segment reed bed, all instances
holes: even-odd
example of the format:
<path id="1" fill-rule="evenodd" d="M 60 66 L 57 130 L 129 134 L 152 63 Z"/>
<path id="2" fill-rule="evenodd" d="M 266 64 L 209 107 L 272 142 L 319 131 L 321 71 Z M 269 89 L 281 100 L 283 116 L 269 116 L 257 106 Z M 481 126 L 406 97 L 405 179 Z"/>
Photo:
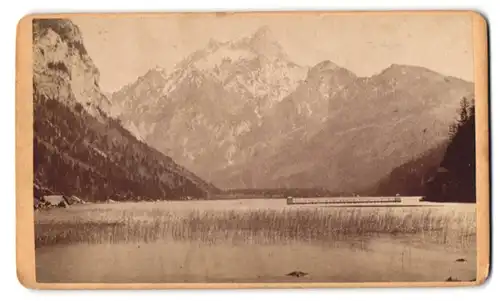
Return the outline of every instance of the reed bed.
<path id="1" fill-rule="evenodd" d="M 48 245 L 69 244 L 142 243 L 161 241 L 197 241 L 210 244 L 222 242 L 266 244 L 273 243 L 302 242 L 327 244 L 347 240 L 367 238 L 379 235 L 391 235 L 411 237 L 423 243 L 437 243 L 464 249 L 475 244 L 475 212 L 438 211 L 431 208 L 420 210 L 403 211 L 390 209 L 380 210 L 373 210 L 358 208 L 344 208 L 339 210 L 310 209 L 306 210 L 280 209 L 276 210 L 260 209 L 243 211 L 239 210 L 191 210 L 185 214 L 180 215 L 160 209 L 154 209 L 139 215 L 132 211 L 123 211 L 112 220 L 103 215 L 76 215 L 67 220 L 43 218 L 35 222 L 35 244 L 37 248 Z"/>

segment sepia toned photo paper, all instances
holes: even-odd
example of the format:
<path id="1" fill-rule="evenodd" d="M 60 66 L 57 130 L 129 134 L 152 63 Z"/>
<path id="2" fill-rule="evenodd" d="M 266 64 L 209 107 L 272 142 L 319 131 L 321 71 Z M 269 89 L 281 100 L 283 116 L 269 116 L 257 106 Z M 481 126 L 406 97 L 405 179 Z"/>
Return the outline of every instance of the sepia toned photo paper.
<path id="1" fill-rule="evenodd" d="M 17 264 L 19 282 L 29 289 L 296 288 L 354 287 L 474 286 L 484 283 L 490 271 L 490 222 L 488 48 L 486 19 L 474 11 L 401 11 L 397 12 L 305 12 L 41 14 L 23 17 L 17 27 L 16 98 Z"/>

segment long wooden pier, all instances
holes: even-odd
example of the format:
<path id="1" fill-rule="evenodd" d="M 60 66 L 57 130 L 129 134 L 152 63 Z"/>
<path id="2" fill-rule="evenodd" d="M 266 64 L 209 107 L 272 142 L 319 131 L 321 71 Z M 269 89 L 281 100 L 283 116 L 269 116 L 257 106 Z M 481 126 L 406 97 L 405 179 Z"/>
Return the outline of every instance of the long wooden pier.
<path id="1" fill-rule="evenodd" d="M 287 197 L 287 205 L 292 205 L 315 204 L 371 204 L 394 203 L 401 203 L 402 201 L 400 197 L 345 197 L 323 198 L 300 198 L 294 199 L 296 198 Z"/>

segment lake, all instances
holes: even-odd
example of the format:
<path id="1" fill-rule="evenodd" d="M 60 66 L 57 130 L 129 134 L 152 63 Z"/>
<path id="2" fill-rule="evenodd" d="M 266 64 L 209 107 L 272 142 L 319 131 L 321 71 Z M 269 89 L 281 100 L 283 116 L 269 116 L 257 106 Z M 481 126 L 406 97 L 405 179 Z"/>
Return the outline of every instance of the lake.
<path id="1" fill-rule="evenodd" d="M 466 281 L 472 280 L 476 276 L 475 204 L 417 203 L 414 198 L 392 205 L 376 206 L 370 205 L 352 206 L 323 204 L 319 205 L 287 205 L 285 200 L 252 199 L 248 200 L 149 202 L 103 204 L 86 204 L 35 212 L 37 278 L 39 282 L 111 282 L 115 283 L 214 282 L 368 282 L 403 281 L 442 281 L 451 278 Z M 303 271 L 304 277 L 286 276 L 293 271 Z"/>

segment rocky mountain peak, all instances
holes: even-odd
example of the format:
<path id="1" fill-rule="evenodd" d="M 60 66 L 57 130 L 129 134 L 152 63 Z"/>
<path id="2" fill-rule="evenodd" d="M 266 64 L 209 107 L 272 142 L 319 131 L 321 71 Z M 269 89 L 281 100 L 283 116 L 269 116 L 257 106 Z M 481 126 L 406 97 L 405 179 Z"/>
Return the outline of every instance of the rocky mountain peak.
<path id="1" fill-rule="evenodd" d="M 271 29 L 270 30 L 269 26 L 261 26 L 256 30 L 252 36 L 252 40 L 260 40 L 258 39 L 267 40 L 273 40 Z"/>
<path id="2" fill-rule="evenodd" d="M 219 47 L 222 43 L 213 38 L 210 38 L 209 43 L 208 41 L 207 47 L 210 49 L 214 49 Z"/>
<path id="3" fill-rule="evenodd" d="M 439 79 L 443 77 L 442 75 L 436 72 L 431 70 L 424 67 L 410 65 L 400 64 L 391 64 L 390 66 L 380 72 L 379 75 L 389 77 L 395 77 L 393 78 L 399 77 L 418 76 L 422 77 L 423 76 L 431 78 Z"/>
<path id="4" fill-rule="evenodd" d="M 261 55 L 269 59 L 277 59 L 275 58 L 283 59 L 287 59 L 285 52 L 279 42 L 277 42 L 270 29 L 267 25 L 259 28 L 255 31 L 253 35 L 247 38 L 243 39 L 244 43 L 248 45 L 256 54 Z"/>
<path id="5" fill-rule="evenodd" d="M 148 80 L 154 81 L 165 80 L 168 76 L 168 75 L 167 71 L 163 68 L 158 65 L 153 68 L 149 70 L 148 71 L 144 76 L 142 76 L 143 79 Z"/>
<path id="6" fill-rule="evenodd" d="M 310 75 L 319 73 L 330 70 L 331 71 L 335 70 L 341 67 L 329 60 L 325 60 L 317 64 L 311 68 L 310 69 L 309 73 Z"/>
<path id="7" fill-rule="evenodd" d="M 38 19 L 33 22 L 33 73 L 34 81 L 37 85 L 37 93 L 48 99 L 57 99 L 69 106 L 81 108 L 93 116 L 103 117 L 104 113 L 108 114 L 111 105 L 108 99 L 101 91 L 99 85 L 99 71 L 88 54 L 83 44 L 83 38 L 77 25 L 66 19 Z"/>

